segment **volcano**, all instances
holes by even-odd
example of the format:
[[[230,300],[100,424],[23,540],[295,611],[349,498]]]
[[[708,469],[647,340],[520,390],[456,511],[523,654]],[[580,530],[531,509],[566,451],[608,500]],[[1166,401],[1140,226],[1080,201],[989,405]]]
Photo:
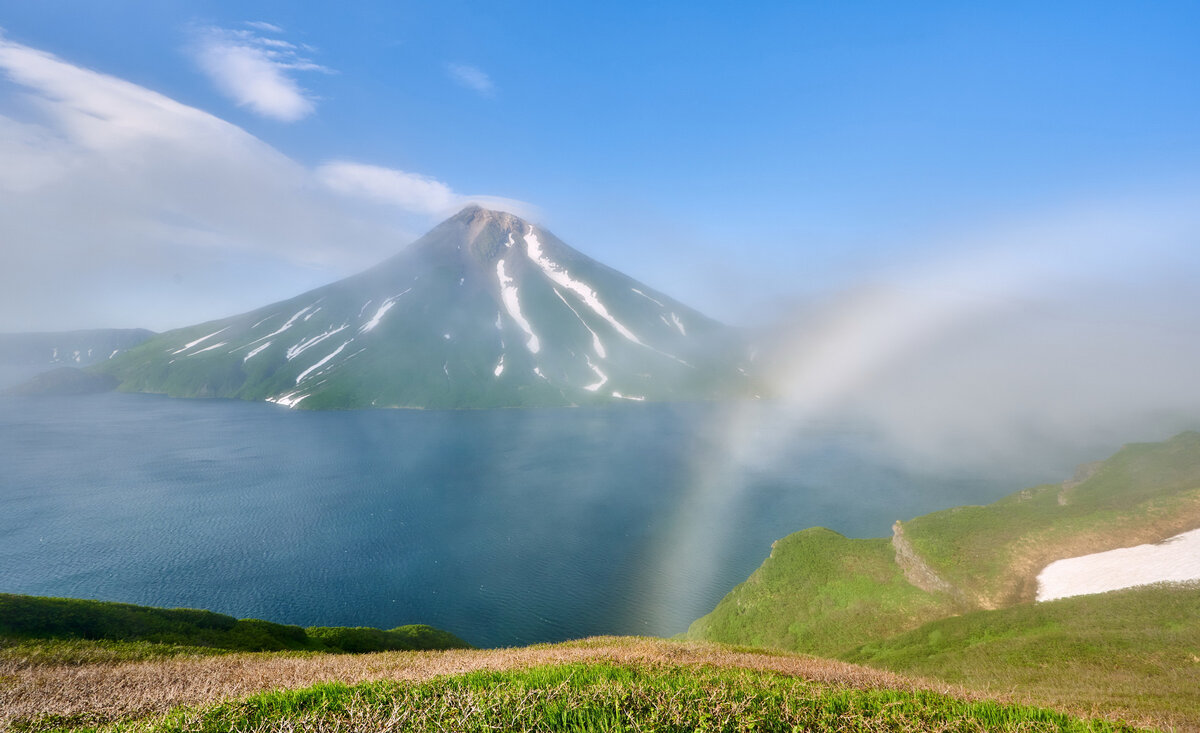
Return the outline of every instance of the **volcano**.
[[[334,409],[376,407],[455,408],[561,406],[624,401],[699,401],[752,396],[751,351],[740,333],[569,247],[548,231],[511,214],[472,206],[447,220],[391,258],[362,273],[240,315],[166,332],[93,368],[118,379],[120,389],[182,397],[218,397],[269,401],[291,407]]]

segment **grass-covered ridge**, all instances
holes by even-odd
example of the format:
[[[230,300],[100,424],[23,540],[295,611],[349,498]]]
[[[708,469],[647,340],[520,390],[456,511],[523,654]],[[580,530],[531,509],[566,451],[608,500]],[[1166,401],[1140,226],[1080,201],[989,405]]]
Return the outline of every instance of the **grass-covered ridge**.
[[[1200,432],[1185,432],[1165,442],[1129,445],[1077,480],[1020,491],[990,505],[957,507],[898,523],[893,539],[849,539],[824,528],[807,529],[778,541],[762,567],[720,601],[716,608],[690,626],[688,637],[779,648],[808,653],[840,654],[866,643],[916,628],[925,622],[967,611],[1007,606],[1035,599],[1037,574],[1053,560],[1161,540],[1200,526]]]
[[[211,611],[191,609],[167,609],[101,601],[0,594],[0,642],[5,654],[27,652],[66,660],[74,648],[89,655],[101,654],[94,645],[70,645],[72,640],[103,641],[112,655],[159,656],[200,650],[251,651],[272,651],[293,650],[339,652],[464,648],[470,645],[450,633],[423,625],[402,626],[388,631],[373,628],[323,627],[304,628],[255,619],[238,619]],[[28,643],[33,640],[53,640],[58,644]]]
[[[1053,560],[1161,540],[1200,526],[1200,433],[1187,432],[1161,443],[1132,444],[1068,482],[1026,489],[987,506],[958,507],[897,524],[892,539],[850,539],[823,528],[806,529],[777,541],[764,564],[689,628],[686,637],[825,655],[984,689],[1017,692],[1026,701],[1151,715],[1200,727],[1200,586],[1154,586],[1035,605],[1036,575]]]
[[[1200,720],[1200,584],[1150,586],[968,614],[934,621],[907,633],[867,644],[843,657],[850,661],[944,680],[969,687],[1025,691],[1026,695],[1081,708],[1102,698],[1110,709],[1130,711],[1152,709],[1179,722]]]
[[[952,599],[923,591],[907,583],[894,559],[894,550],[886,539],[850,539],[828,529],[814,528],[792,534],[776,542],[769,558],[745,581],[723,599],[713,612],[693,623],[687,637],[828,655],[832,655],[893,634],[898,627],[911,628],[925,621],[947,616],[955,610]]]
[[[1054,560],[1157,541],[1200,526],[1200,432],[1185,432],[1165,442],[1131,444],[1098,465],[1087,479],[1029,488],[988,506],[959,507],[919,517],[903,524],[906,537],[933,570],[981,608],[996,608],[1035,599],[1037,573]]]
[[[1048,710],[984,701],[967,701],[931,692],[856,689],[815,683],[770,672],[693,667],[651,667],[604,664],[564,664],[514,671],[489,671],[442,677],[419,683],[388,681],[349,685],[334,683],[298,690],[273,692],[199,709],[177,711],[154,724],[117,726],[114,730],[140,730],[167,733],[190,731],[205,733],[281,728],[284,724],[310,730],[509,731],[783,731],[809,730],[998,731],[1103,731],[1132,730],[1127,726],[1098,721],[1090,722]]]

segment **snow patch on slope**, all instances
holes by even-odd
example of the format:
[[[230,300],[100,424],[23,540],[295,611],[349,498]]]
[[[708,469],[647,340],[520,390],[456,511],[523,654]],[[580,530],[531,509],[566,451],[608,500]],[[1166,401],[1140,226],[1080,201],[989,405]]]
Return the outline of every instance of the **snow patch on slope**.
[[[278,329],[270,333],[251,342],[246,346],[269,339],[289,329],[296,321],[317,304],[315,303],[304,308],[295,314],[282,326]]]
[[[1037,602],[1080,595],[1098,593],[1160,582],[1177,582],[1200,579],[1200,528],[1176,536],[1157,544],[1148,544],[1060,560],[1049,564],[1038,576]]]
[[[591,329],[581,316],[562,295],[556,287],[552,289],[559,298],[576,316],[584,327],[588,330],[592,337],[594,350],[600,358],[606,358],[606,352],[603,345],[595,331]]]
[[[586,357],[588,366],[597,376],[600,381],[584,387],[585,390],[595,392],[608,381],[607,375],[602,371],[591,361],[590,357]]]
[[[655,303],[661,307],[665,307],[665,305],[661,302],[636,288],[631,288],[632,292],[633,292]]]
[[[536,355],[540,350],[540,341],[529,323],[522,314],[520,308],[518,291],[513,279],[506,274],[505,267],[506,261],[502,259],[497,262],[496,271],[501,290],[501,296],[503,304],[511,317],[528,336],[527,347],[530,352]]]
[[[337,328],[331,329],[308,339],[304,340],[288,349],[286,353],[286,359],[290,361],[308,349],[347,328],[349,324],[344,324]]]
[[[375,328],[380,322],[384,316],[395,304],[400,297],[413,289],[409,288],[404,291],[396,295],[386,299],[379,307],[370,320],[359,329],[360,334],[369,332]]]
[[[186,356],[193,356],[224,346],[228,344],[228,342],[221,342],[216,344],[200,349],[192,353]]]
[[[294,408],[304,399],[312,394],[302,394],[298,391],[266,398],[266,401],[282,405],[290,408]]]
[[[246,355],[243,360],[244,363],[250,359],[263,351],[270,346],[272,342],[269,341],[257,347]]]
[[[229,328],[227,325],[226,327],[188,343],[181,348],[172,352],[172,355],[176,355],[188,350],[212,337],[221,333]],[[78,360],[79,353],[77,350],[74,355],[75,359]],[[57,353],[55,355],[57,358]]]
[[[547,277],[557,284],[574,293],[594,312],[606,321],[625,338],[637,344],[642,344],[638,337],[611,315],[592,288],[583,282],[571,278],[569,272],[555,263],[543,254],[540,241],[531,225],[529,231],[525,236],[527,256],[539,266]]]
[[[316,363],[305,370],[296,378],[297,385],[307,376],[324,365],[339,354],[345,347],[353,341],[353,339],[346,341],[335,350]]]
[[[678,316],[673,312],[669,314],[673,322],[681,334],[681,335],[686,336],[687,334],[686,329],[684,325]]]

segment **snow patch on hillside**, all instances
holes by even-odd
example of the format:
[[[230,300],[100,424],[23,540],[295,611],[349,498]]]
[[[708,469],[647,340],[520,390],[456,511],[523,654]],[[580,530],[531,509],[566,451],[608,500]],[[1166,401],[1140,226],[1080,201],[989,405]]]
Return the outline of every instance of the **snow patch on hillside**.
[[[655,303],[661,307],[665,307],[665,305],[660,301],[648,295],[642,291],[636,288],[631,288],[632,292],[633,292]]]
[[[250,352],[244,357],[243,361],[244,363],[253,357],[260,353],[266,349],[273,343],[269,341],[259,346]]]
[[[287,330],[300,318],[316,305],[316,302],[302,309],[291,317],[285,324],[276,330],[247,344],[248,345],[269,339]]]
[[[534,229],[531,225],[529,231],[525,236],[527,256],[540,267],[544,274],[555,283],[576,294],[592,311],[605,320],[626,339],[638,344],[643,344],[635,334],[613,317],[592,288],[583,282],[571,278],[569,272],[545,256]]]
[[[607,375],[602,371],[591,361],[590,357],[586,357],[589,368],[595,373],[599,380],[598,382],[584,387],[585,390],[595,392],[608,381]]]
[[[308,349],[347,328],[349,324],[343,324],[342,326],[328,330],[322,333],[305,340],[289,348],[286,353],[286,359],[290,361]]]
[[[612,394],[613,398],[635,401],[645,401],[646,398],[643,396],[624,395],[617,391],[613,391]]]
[[[1037,601],[1045,601],[1080,595],[1098,593],[1160,582],[1177,582],[1200,579],[1200,528],[1176,536],[1157,544],[1147,544],[1056,561],[1044,568],[1037,578],[1038,586]]]
[[[512,278],[508,276],[505,269],[506,261],[502,259],[497,262],[496,271],[501,290],[501,296],[503,304],[511,317],[528,336],[527,347],[531,353],[536,354],[540,351],[540,342],[538,337],[534,332],[531,326],[522,313],[520,307],[518,290]]]
[[[194,356],[201,353],[219,348],[228,344],[228,342],[219,342],[219,343],[200,349],[188,355],[189,356]]]
[[[360,334],[369,332],[378,326],[384,316],[395,304],[399,298],[412,290],[411,287],[402,292],[385,300],[379,307],[371,319],[358,330]]]
[[[681,335],[686,336],[687,334],[686,329],[684,325],[678,316],[673,312],[669,314],[673,322],[681,334]]]
[[[574,309],[557,288],[553,288],[554,292],[559,298],[575,315],[584,327],[588,330],[592,337],[593,349],[600,358],[606,358],[606,352],[603,344],[594,330],[590,328],[576,309]]]
[[[316,363],[305,370],[295,379],[298,385],[306,376],[323,366],[336,356],[349,344],[354,340],[352,339],[345,342],[335,350]]]
[[[302,394],[298,391],[266,398],[266,401],[282,405],[290,408],[294,408],[304,399],[312,395],[308,394]]]
[[[227,330],[228,330],[228,326],[218,330],[186,344],[181,348],[172,352],[172,355],[176,355],[188,350],[197,345]],[[79,354],[77,350],[74,354],[74,359],[78,362]],[[57,358],[57,351],[55,355]]]

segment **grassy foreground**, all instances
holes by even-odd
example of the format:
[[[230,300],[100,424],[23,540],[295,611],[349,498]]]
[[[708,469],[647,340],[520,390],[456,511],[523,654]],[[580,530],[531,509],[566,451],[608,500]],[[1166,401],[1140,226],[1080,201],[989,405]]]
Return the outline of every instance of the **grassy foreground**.
[[[255,731],[1117,731],[1138,730],[1125,723],[1092,719],[1011,703],[845,663],[797,655],[757,652],[720,645],[648,639],[606,637],[513,649],[374,653],[369,655],[270,653],[245,653],[78,666],[0,664],[0,729],[33,733],[53,731],[145,732],[149,733]]]
[[[967,701],[932,692],[855,689],[814,683],[769,672],[708,668],[619,666],[610,664],[566,664],[503,672],[477,672],[414,683],[388,681],[349,685],[334,683],[298,690],[272,692],[196,710],[179,710],[154,723],[115,726],[114,730],[163,733],[249,731],[295,728],[305,730],[506,731],[831,731],[835,730],[908,731],[1102,731],[1130,730],[1126,726],[1098,721],[1089,722],[1047,710],[983,701]]]

